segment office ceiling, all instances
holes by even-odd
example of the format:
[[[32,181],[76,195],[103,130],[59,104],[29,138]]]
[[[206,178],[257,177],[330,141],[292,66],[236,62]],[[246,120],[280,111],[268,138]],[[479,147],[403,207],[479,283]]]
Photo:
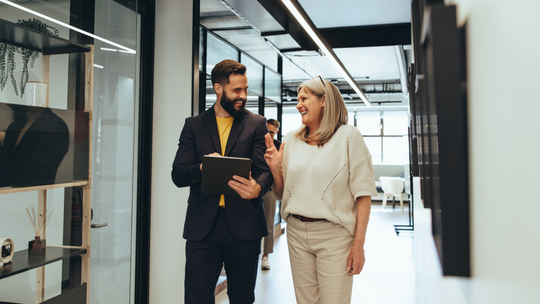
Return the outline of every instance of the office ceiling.
[[[297,0],[307,15],[371,102],[376,103],[408,105],[405,81],[407,64],[410,60],[410,51],[411,31],[410,27],[411,5],[409,0]],[[345,81],[338,71],[318,49],[280,0],[201,0],[200,15],[200,24],[272,69],[278,72],[277,57],[282,55],[283,59],[284,103],[295,103],[296,88],[301,81],[312,78],[318,75],[335,83],[342,92],[347,103],[362,105],[359,97]]]

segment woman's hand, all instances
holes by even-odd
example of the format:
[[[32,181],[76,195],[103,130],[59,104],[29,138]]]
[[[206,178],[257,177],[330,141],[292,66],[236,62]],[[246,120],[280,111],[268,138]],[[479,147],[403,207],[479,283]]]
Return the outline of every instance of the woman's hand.
[[[273,140],[270,134],[265,134],[265,143],[267,147],[266,153],[264,156],[266,162],[269,167],[273,177],[274,181],[272,187],[278,197],[282,197],[284,188],[284,182],[283,175],[281,169],[283,158],[284,149],[285,143],[281,144],[279,151],[275,147]]]
[[[266,153],[264,156],[266,162],[272,172],[281,172],[281,166],[283,158],[284,147],[285,143],[281,144],[279,151],[277,149],[274,144],[272,137],[267,133],[265,136],[265,143],[267,148]]]
[[[361,270],[362,271],[365,261],[365,257],[363,248],[359,245],[356,245],[354,242],[352,247],[351,247],[347,263],[347,269],[349,276],[360,274]]]

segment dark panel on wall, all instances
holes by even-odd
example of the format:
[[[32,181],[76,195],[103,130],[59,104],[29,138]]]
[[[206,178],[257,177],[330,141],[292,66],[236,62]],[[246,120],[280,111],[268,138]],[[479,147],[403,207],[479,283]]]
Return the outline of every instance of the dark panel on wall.
[[[140,70],[139,74],[141,78],[139,92],[140,99],[139,104],[139,127],[137,173],[137,215],[136,242],[135,255],[136,259],[135,266],[135,304],[149,304],[150,252],[151,201],[152,141],[153,109],[154,58],[155,26],[155,4],[154,0],[139,0],[137,8],[141,17]]]
[[[469,211],[467,128],[466,93],[462,90],[465,80],[465,40],[460,37],[460,31],[456,26],[456,6],[433,5],[423,19],[423,34],[415,44],[420,49],[416,55],[419,71],[423,70],[423,80],[418,82],[419,95],[415,96],[414,114],[422,127],[416,130],[421,141],[419,154],[422,158],[421,174],[424,201],[429,201],[432,211],[432,230],[444,275],[461,276],[470,276]]]

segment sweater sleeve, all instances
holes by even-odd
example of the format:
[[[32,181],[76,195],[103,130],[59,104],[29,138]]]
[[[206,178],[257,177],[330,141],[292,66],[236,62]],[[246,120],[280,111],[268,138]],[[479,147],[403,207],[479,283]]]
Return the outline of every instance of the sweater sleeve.
[[[351,193],[355,199],[362,196],[376,196],[377,192],[375,184],[374,175],[371,156],[364,141],[363,136],[357,128],[351,128],[351,133],[349,137],[348,149],[349,167],[349,186]]]

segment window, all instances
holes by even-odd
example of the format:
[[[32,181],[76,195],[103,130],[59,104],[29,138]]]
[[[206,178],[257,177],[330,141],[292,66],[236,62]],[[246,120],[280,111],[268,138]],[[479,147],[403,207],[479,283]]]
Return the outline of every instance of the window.
[[[350,112],[349,115],[356,124],[363,136],[367,146],[372,156],[372,160],[373,164],[403,164],[408,163],[408,115],[407,111],[374,110],[376,111],[360,111]]]

